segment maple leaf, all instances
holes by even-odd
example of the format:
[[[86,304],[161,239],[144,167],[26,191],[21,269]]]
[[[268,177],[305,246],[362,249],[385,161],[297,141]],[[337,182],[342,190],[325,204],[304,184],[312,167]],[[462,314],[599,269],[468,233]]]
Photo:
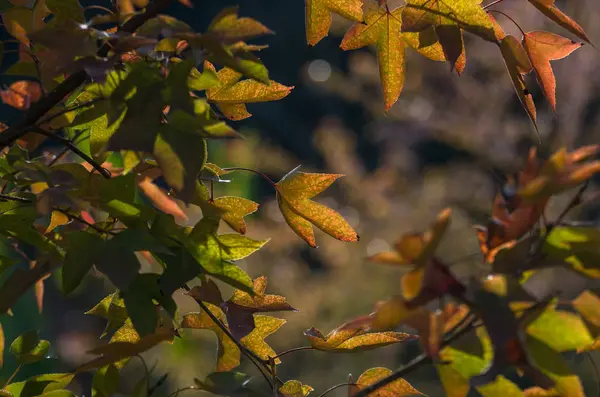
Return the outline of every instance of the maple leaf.
[[[535,104],[532,95],[528,89],[525,82],[524,75],[530,73],[533,69],[526,51],[521,44],[518,39],[511,35],[508,35],[501,41],[500,46],[501,52],[514,87],[518,97],[532,122],[537,132],[538,128],[536,119],[537,115]]]
[[[305,397],[309,394],[314,390],[311,386],[307,385],[303,385],[300,381],[294,380],[289,380],[284,383],[279,389],[279,393],[285,397]]]
[[[537,152],[536,148],[531,148],[525,166],[518,174],[516,180],[511,177],[495,198],[492,209],[492,218],[486,227],[477,227],[477,234],[482,252],[488,261],[492,262],[497,252],[503,248],[508,248],[502,244],[510,243],[523,236],[540,219],[548,200],[539,200],[534,203],[528,203],[516,194],[519,188],[523,188],[538,176],[542,165],[537,157]]]
[[[426,29],[432,26],[437,27],[447,27],[458,28],[470,32],[479,36],[488,41],[497,42],[493,26],[487,14],[478,0],[407,0],[405,8],[402,14],[402,30],[406,32],[418,32]]]
[[[550,61],[562,59],[569,55],[574,51],[582,46],[582,44],[553,33],[542,31],[535,31],[524,34],[522,43],[530,59],[538,81],[546,97],[550,103],[554,111],[556,111],[556,80],[551,66]]]
[[[523,198],[530,202],[547,201],[551,196],[572,188],[584,182],[600,171],[600,160],[585,162],[589,158],[597,155],[600,151],[600,145],[588,145],[569,153],[563,148],[552,155],[544,164],[540,170],[539,174],[522,186],[518,193]]]
[[[277,355],[275,351],[266,343],[265,338],[275,332],[286,323],[286,320],[268,316],[260,315],[256,315],[254,318],[255,324],[255,329],[250,334],[239,340],[243,345],[255,353],[259,357],[264,360],[267,360]],[[277,357],[274,361],[275,364],[280,364],[281,360]]]
[[[528,0],[530,3],[551,20],[583,40],[589,43],[590,42],[589,38],[581,26],[579,25],[555,6],[555,0]]]
[[[236,345],[212,319],[208,315],[205,311],[198,313],[189,313],[183,316],[181,327],[195,329],[205,329],[213,331],[216,335],[218,339],[218,350],[217,371],[228,371],[236,367],[240,364],[240,359],[241,353],[239,349]],[[206,305],[214,316],[224,323],[225,321],[225,315],[220,308],[208,303]]]
[[[313,327],[305,331],[304,333],[313,348],[319,350],[333,352],[351,352],[359,350],[367,350],[374,349],[409,340],[415,340],[416,336],[404,333],[396,332],[367,332],[363,326],[355,327],[350,323],[346,323],[330,332],[325,336],[317,329]]]
[[[246,107],[245,103],[265,102],[278,100],[287,96],[294,87],[288,87],[271,80],[269,85],[250,79],[240,81],[243,75],[235,70],[227,68],[223,68],[217,74],[220,83],[218,86],[207,89],[206,96],[209,101],[214,102],[227,118],[231,120],[241,120],[251,116]],[[210,62],[205,61],[204,68],[216,72],[216,70]]]
[[[363,0],[305,0],[306,24],[306,35],[308,44],[314,46],[322,39],[327,36],[331,23],[331,12],[338,14],[347,19],[358,22],[363,20]]]
[[[401,19],[402,7],[391,11],[386,7],[380,7],[376,10],[367,9],[365,16],[365,24],[359,23],[352,26],[346,33],[340,46],[344,50],[350,50],[376,44],[379,68],[383,91],[386,111],[396,102],[404,86],[405,72],[405,43],[401,35]]]
[[[228,44],[246,40],[267,34],[273,34],[273,32],[261,23],[251,18],[246,17],[238,18],[238,7],[229,7],[221,11],[211,22],[208,29],[208,34],[212,34],[216,36],[218,40]]]
[[[236,338],[241,339],[253,331],[256,326],[253,314],[261,312],[292,311],[297,311],[290,305],[289,305],[284,297],[277,295],[265,294],[267,283],[267,278],[263,276],[253,280],[254,296],[242,290],[235,290],[231,298],[226,302],[222,306],[226,314],[228,323],[232,333]]]
[[[0,90],[0,98],[2,102],[15,108],[21,110],[25,110],[29,109],[31,105],[39,100],[43,94],[40,84],[34,81],[27,81],[18,81],[13,83],[5,90]]]
[[[306,241],[312,248],[316,246],[312,224],[331,236],[342,241],[357,242],[359,238],[355,231],[339,213],[310,199],[323,191],[342,175],[338,174],[308,173],[298,172],[294,170],[276,183],[278,205],[286,221],[295,233]]]
[[[459,75],[463,72],[466,66],[466,51],[463,44],[462,31],[458,30],[460,34],[459,41],[452,38],[457,38],[456,33],[454,28],[448,27],[450,29],[437,29],[432,26],[424,30],[417,32],[403,32],[402,35],[405,41],[414,49],[422,55],[432,60],[440,62],[449,62]]]
[[[372,393],[368,396],[375,397],[401,397],[417,395],[425,395],[416,389],[407,381],[401,378],[392,382]],[[351,389],[348,397],[352,397],[353,394],[370,385],[391,375],[392,375],[392,371],[386,368],[380,367],[369,369],[362,373],[359,378],[355,383],[356,387]]]

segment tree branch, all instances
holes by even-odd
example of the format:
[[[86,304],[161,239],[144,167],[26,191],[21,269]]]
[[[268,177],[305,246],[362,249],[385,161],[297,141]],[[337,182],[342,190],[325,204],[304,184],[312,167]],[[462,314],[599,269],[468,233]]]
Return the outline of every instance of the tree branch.
[[[109,180],[112,176],[110,171],[103,167],[97,162],[81,150],[76,146],[68,139],[59,136],[53,133],[38,127],[33,128],[34,132],[35,132],[60,142],[84,160],[89,164],[105,178]]]
[[[33,104],[23,119],[14,123],[0,135],[0,150],[14,142],[28,132],[28,129],[34,125],[55,106],[61,102],[66,97],[80,86],[85,83],[88,78],[87,74],[83,69],[69,76],[69,77],[39,101]],[[127,21],[119,30],[126,33],[133,33],[148,20],[156,16],[162,12],[176,0],[155,0],[146,9],[143,13],[136,15]],[[108,53],[110,49],[110,44],[106,43],[98,50],[98,56],[105,57]]]
[[[378,390],[399,379],[423,365],[432,363],[432,359],[430,355],[426,353],[422,353],[406,364],[398,369],[388,376],[360,390],[360,391],[353,395],[353,397],[366,397],[370,394]],[[466,321],[462,321],[446,334],[441,344],[441,348],[453,342],[470,331],[474,328],[477,317],[472,314],[467,314],[465,317]]]

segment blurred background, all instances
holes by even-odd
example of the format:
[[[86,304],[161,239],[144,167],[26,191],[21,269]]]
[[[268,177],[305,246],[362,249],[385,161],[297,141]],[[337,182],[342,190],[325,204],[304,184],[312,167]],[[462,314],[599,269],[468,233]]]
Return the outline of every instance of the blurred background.
[[[248,106],[254,117],[234,124],[248,139],[210,143],[210,161],[223,167],[236,166],[257,169],[276,180],[298,165],[305,171],[341,173],[346,175],[317,199],[340,212],[358,232],[362,240],[355,244],[341,243],[317,231],[318,249],[311,249],[289,229],[279,214],[272,189],[266,182],[249,174],[232,173],[230,183],[217,186],[216,195],[240,195],[261,203],[259,211],[249,218],[248,237],[256,239],[272,238],[265,248],[241,263],[252,277],[267,275],[271,284],[266,291],[281,294],[300,312],[283,314],[289,323],[267,339],[277,352],[308,344],[302,332],[313,326],[326,333],[351,318],[370,312],[375,302],[398,292],[401,270],[367,263],[364,257],[388,249],[403,233],[425,229],[443,207],[453,207],[452,226],[438,254],[459,274],[467,275],[481,261],[472,224],[485,223],[498,182],[498,173],[517,170],[530,146],[538,139],[516,96],[497,47],[466,34],[467,67],[460,78],[446,63],[435,63],[408,49],[406,84],[398,103],[385,115],[374,48],[342,53],[338,46],[349,22],[335,16],[330,36],[313,48],[306,45],[303,0],[225,0],[195,2],[196,8],[172,7],[172,14],[201,32],[223,7],[238,4],[241,15],[255,17],[277,33],[259,41],[270,46],[260,54],[275,81],[296,87],[285,100]],[[110,290],[99,278],[91,277],[79,293],[65,299],[58,290],[53,278],[46,282],[45,311],[38,315],[33,294],[21,300],[4,326],[7,342],[26,329],[40,328],[41,336],[53,342],[53,359],[20,373],[18,380],[44,368],[69,368],[87,359],[84,352],[95,345],[104,323],[84,314]],[[530,75],[530,88],[536,100],[543,153],[598,142],[600,134],[600,57],[596,48],[585,46],[563,61],[552,62],[557,79],[558,115],[553,114]],[[316,396],[332,385],[346,381],[349,373],[357,377],[366,369],[377,366],[396,368],[419,352],[418,344],[408,343],[371,352],[348,355],[303,351],[288,355],[278,370],[282,379],[297,379],[314,387]],[[155,395],[166,395],[213,371],[216,354],[214,333],[199,331],[144,356],[158,377],[169,372],[168,379]],[[600,4],[597,0],[557,1],[557,6],[578,21],[595,43],[600,43]],[[514,17],[524,31],[547,29],[568,36],[566,32],[548,22],[528,1],[507,0],[497,8]],[[433,368],[425,368],[407,377],[414,386],[429,396],[443,396]],[[587,396],[599,394],[599,383],[591,362],[582,355],[575,364],[584,381]],[[199,310],[192,299],[178,295],[181,313]],[[568,196],[553,201],[547,214],[551,220],[568,200]],[[581,219],[596,220],[598,209],[589,207],[575,215]],[[521,37],[517,27],[500,16],[499,21],[506,31]],[[132,384],[140,376],[141,367],[135,362],[128,366]],[[1,373],[5,380],[15,368],[8,358]],[[190,224],[201,217],[197,209],[189,208]],[[346,390],[341,388],[331,395],[346,396]],[[253,368],[244,364],[240,370],[255,373]]]

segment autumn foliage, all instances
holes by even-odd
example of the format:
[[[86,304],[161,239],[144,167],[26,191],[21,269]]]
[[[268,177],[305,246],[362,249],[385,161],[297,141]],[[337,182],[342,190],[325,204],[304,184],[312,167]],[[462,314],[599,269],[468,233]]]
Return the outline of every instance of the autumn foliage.
[[[19,55],[8,71],[25,78],[2,87],[0,100],[23,114],[4,125],[0,138],[0,233],[22,255],[27,267],[8,257],[0,257],[0,313],[8,317],[23,294],[34,288],[39,311],[44,309],[44,282],[56,276],[65,295],[82,287],[89,272],[100,272],[115,290],[86,313],[107,320],[101,345],[88,353],[94,358],[69,372],[37,375],[17,383],[12,376],[0,393],[9,396],[74,396],[69,385],[81,373],[93,372],[93,387],[83,395],[106,396],[116,394],[122,370],[136,355],[183,336],[186,329],[206,329],[216,334],[218,352],[213,374],[190,380],[190,389],[222,395],[305,397],[314,389],[296,380],[281,380],[276,369],[297,350],[315,350],[331,353],[350,353],[418,340],[424,352],[396,371],[376,366],[341,384],[351,397],[420,395],[404,376],[421,364],[434,363],[448,396],[465,397],[473,387],[483,396],[584,396],[582,382],[568,367],[561,353],[590,351],[600,347],[600,297],[579,280],[600,278],[597,261],[600,233],[596,227],[571,224],[565,220],[571,209],[586,204],[589,181],[600,169],[600,146],[593,145],[543,156],[533,147],[518,173],[508,174],[491,203],[488,223],[473,228],[481,247],[481,271],[466,280],[457,276],[437,248],[450,231],[452,209],[443,210],[427,229],[400,236],[392,251],[378,253],[365,260],[402,269],[397,295],[375,304],[373,310],[326,333],[307,325],[305,346],[277,353],[266,340],[286,322],[277,313],[296,310],[298,303],[268,292],[267,277],[249,274],[236,263],[261,249],[269,240],[253,240],[244,218],[258,210],[260,204],[239,196],[215,196],[214,186],[233,173],[249,172],[260,176],[272,187],[281,215],[292,230],[311,247],[317,248],[316,228],[341,242],[359,242],[359,235],[339,213],[319,202],[319,195],[343,175],[292,170],[276,182],[258,170],[240,167],[224,168],[209,162],[208,140],[241,138],[236,123],[252,116],[245,105],[285,99],[295,88],[272,80],[257,53],[267,47],[250,42],[275,33],[258,21],[242,15],[237,8],[223,9],[201,33],[166,13],[167,6],[195,7],[191,0],[117,0],[113,8],[81,6],[77,0],[0,1],[4,29],[12,38],[1,45]],[[525,76],[533,72],[552,110],[557,109],[556,82],[551,62],[564,58],[590,41],[583,28],[549,0],[529,0],[561,33],[520,29],[522,38],[506,34],[501,25],[517,23],[501,9],[503,1],[459,0],[408,0],[396,9],[383,0],[306,0],[306,40],[315,46],[328,34],[334,13],[352,22],[339,45],[343,51],[373,46],[377,54],[385,112],[397,102],[405,83],[405,52],[414,51],[431,60],[450,64],[450,73],[462,74],[467,65],[466,34],[497,47],[517,95],[537,130],[536,107]],[[51,343],[31,331],[0,345],[17,359],[20,368],[45,359]],[[544,212],[555,196],[570,193],[573,197],[557,219],[547,219]],[[195,312],[181,312],[172,295],[181,290],[198,306]],[[131,395],[152,395],[147,373]],[[41,155],[36,149],[45,141],[54,141],[62,150]],[[255,365],[256,377],[235,371],[243,359]],[[185,207],[199,208],[203,217],[191,227]],[[159,264],[161,272],[141,272],[141,259]],[[515,383],[515,373],[532,385],[523,390]],[[234,232],[219,234],[219,225],[225,224]],[[400,326],[409,326],[415,333],[398,332]],[[549,280],[541,290],[539,278]]]

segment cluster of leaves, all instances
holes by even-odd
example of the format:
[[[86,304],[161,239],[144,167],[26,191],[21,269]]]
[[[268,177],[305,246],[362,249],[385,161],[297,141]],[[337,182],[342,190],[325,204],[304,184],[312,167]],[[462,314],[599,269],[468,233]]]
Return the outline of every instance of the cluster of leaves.
[[[259,204],[241,197],[214,197],[213,185],[230,172],[252,172],[267,180],[274,189],[282,215],[292,230],[312,247],[317,247],[313,226],[341,241],[356,242],[359,236],[339,213],[313,200],[342,175],[292,171],[276,182],[257,170],[221,167],[208,162],[207,139],[237,139],[241,135],[228,123],[251,117],[245,104],[283,99],[294,88],[272,81],[256,53],[266,47],[247,42],[274,32],[231,7],[216,15],[204,33],[162,12],[175,0],[118,0],[113,9],[81,6],[77,0],[0,0],[4,28],[15,39],[2,44],[19,57],[2,75],[20,78],[0,92],[2,102],[24,113],[0,133],[0,232],[27,264],[24,269],[14,258],[0,257],[0,314],[12,316],[12,307],[25,292],[34,287],[39,309],[43,309],[44,279],[57,276],[66,295],[77,291],[93,270],[110,281],[116,290],[87,312],[105,319],[107,343],[89,352],[95,358],[67,373],[38,375],[21,382],[12,382],[20,367],[45,359],[50,344],[31,331],[18,337],[9,348],[20,365],[0,393],[13,396],[70,396],[69,385],[77,373],[94,371],[93,396],[109,396],[119,389],[120,371],[134,356],[196,329],[211,330],[219,338],[216,371],[189,387],[224,395],[273,395],[306,397],[313,389],[296,380],[282,381],[276,373],[283,357],[300,349],[342,353],[378,348],[418,338],[426,353],[398,372],[376,367],[343,384],[353,397],[363,397],[373,392],[399,397],[419,393],[401,376],[420,363],[434,360],[450,396],[465,396],[472,385],[483,395],[583,395],[580,380],[565,367],[560,352],[598,348],[598,297],[593,290],[580,291],[579,277],[597,278],[598,229],[565,225],[564,216],[581,202],[590,177],[600,170],[600,162],[589,160],[600,151],[599,146],[586,147],[570,153],[561,150],[542,163],[533,150],[523,171],[509,181],[495,200],[490,223],[478,229],[486,272],[464,283],[434,253],[449,225],[450,211],[443,211],[429,231],[402,237],[394,252],[376,254],[371,261],[412,267],[401,279],[402,295],[378,304],[373,314],[344,324],[325,335],[315,328],[306,330],[307,345],[277,354],[265,340],[286,322],[271,313],[296,310],[281,296],[266,293],[267,278],[252,278],[235,263],[259,250],[267,241],[248,239],[245,217],[257,211]],[[547,32],[524,33],[523,42],[505,35],[478,0],[407,0],[406,6],[390,11],[383,0],[375,8],[358,0],[307,0],[307,38],[314,45],[328,33],[332,11],[357,22],[343,38],[344,50],[377,44],[387,109],[398,99],[404,81],[404,49],[407,44],[433,60],[448,61],[459,73],[465,68],[464,31],[499,45],[518,91],[533,119],[535,115],[522,76],[534,69],[543,89],[554,107],[554,78],[548,62],[570,54],[579,44]],[[551,196],[584,185],[557,221],[539,224]],[[553,1],[528,0],[551,19],[588,42],[583,30],[555,7]],[[172,295],[181,288],[198,304],[199,311],[180,314]],[[523,392],[504,376],[513,367],[539,385]],[[244,355],[265,379],[259,384],[236,370]],[[200,207],[202,219],[188,226],[183,205]],[[132,395],[151,395],[148,372],[134,388]],[[434,312],[425,308],[447,296],[454,300]],[[156,263],[159,272],[141,272],[142,260]],[[392,330],[405,323],[418,331],[418,336]],[[567,290],[580,296],[565,303],[556,293]],[[235,289],[227,300],[220,291],[222,282]],[[218,234],[222,222],[236,233]]]
[[[523,35],[521,39],[506,34],[492,14],[499,14],[516,24],[509,15],[495,9],[502,1],[492,1],[485,5],[479,0],[406,0],[404,5],[391,10],[386,0],[377,1],[372,0],[306,0],[306,30],[307,40],[310,45],[315,45],[327,35],[331,24],[331,13],[335,13],[355,23],[346,33],[340,46],[344,50],[351,50],[373,45],[376,49],[386,111],[396,102],[403,88],[405,79],[405,53],[407,48],[412,48],[425,57],[435,61],[446,62],[460,75],[464,71],[467,61],[463,35],[467,32],[498,46],[504,60],[518,96],[536,128],[536,108],[524,77],[534,70],[540,87],[554,110],[556,110],[556,83],[550,62],[567,56],[583,44],[551,32],[539,31],[525,32],[517,25]],[[586,43],[590,42],[584,30],[572,19],[557,8],[554,1],[526,0],[549,19]]]

